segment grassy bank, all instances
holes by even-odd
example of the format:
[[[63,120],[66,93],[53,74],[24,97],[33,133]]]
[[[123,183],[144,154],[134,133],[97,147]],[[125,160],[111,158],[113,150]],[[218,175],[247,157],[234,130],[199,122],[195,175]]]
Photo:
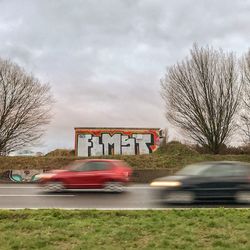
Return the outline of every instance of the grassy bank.
[[[133,168],[138,169],[167,169],[171,168],[177,169],[187,164],[204,161],[223,160],[243,161],[250,162],[250,155],[207,155],[203,154],[191,155],[184,155],[178,154],[174,155],[160,154],[152,154],[148,155],[122,156],[104,157],[109,158],[122,159],[128,162]],[[73,161],[77,159],[83,159],[85,158],[67,157],[0,157],[0,170],[19,169],[50,169],[61,168],[69,164]]]
[[[124,156],[120,155],[99,157],[97,158],[120,159],[127,161],[134,169],[173,169],[177,170],[187,164],[199,162],[204,161],[218,161],[222,160],[243,161],[250,162],[250,154],[228,155],[218,155],[200,154],[193,149],[186,145],[184,145],[178,142],[170,142],[164,147],[160,148],[157,152],[147,155],[142,155]],[[0,157],[0,170],[23,169],[46,169],[48,170],[57,168],[61,168],[69,164],[73,161],[77,159],[86,159],[84,158],[78,158],[73,156],[73,150],[62,150],[58,149],[49,153],[45,156],[39,157]]]
[[[0,249],[98,249],[250,249],[250,210],[218,209],[208,209],[204,210],[196,209],[190,210],[148,211],[73,211],[51,210],[30,210],[8,211],[0,211]]]

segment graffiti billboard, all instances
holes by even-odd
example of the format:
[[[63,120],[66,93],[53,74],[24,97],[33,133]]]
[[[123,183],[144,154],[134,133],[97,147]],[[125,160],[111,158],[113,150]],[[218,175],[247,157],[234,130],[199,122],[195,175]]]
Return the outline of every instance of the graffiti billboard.
[[[114,155],[127,155],[144,154],[148,154],[153,152],[160,146],[161,130],[158,128],[75,128],[75,151],[77,156],[85,156],[83,157],[91,156]]]

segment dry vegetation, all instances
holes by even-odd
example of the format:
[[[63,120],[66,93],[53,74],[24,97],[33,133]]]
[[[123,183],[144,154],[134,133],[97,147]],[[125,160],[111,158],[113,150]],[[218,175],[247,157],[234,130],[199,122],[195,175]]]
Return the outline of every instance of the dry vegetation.
[[[174,169],[176,170],[187,164],[204,161],[223,160],[243,161],[250,162],[250,154],[227,154],[219,155],[203,154],[199,153],[195,150],[189,146],[184,145],[178,142],[170,142],[153,154],[147,155],[123,156],[119,155],[115,156],[106,156],[102,158],[112,158],[125,160],[127,162],[135,169]],[[41,157],[0,157],[0,170],[17,169],[48,169],[46,170],[61,168],[69,164],[73,161],[77,159],[85,159],[83,158],[78,158],[74,156],[74,152],[71,150],[55,150],[45,156]]]

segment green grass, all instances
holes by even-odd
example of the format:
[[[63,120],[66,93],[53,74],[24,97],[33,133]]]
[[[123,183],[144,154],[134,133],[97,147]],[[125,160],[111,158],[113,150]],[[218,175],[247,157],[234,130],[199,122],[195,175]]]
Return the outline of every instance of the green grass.
[[[180,210],[152,211],[88,211],[34,210],[0,211],[0,249],[6,250],[11,249],[61,249],[110,249],[193,249],[250,249],[250,210],[246,209],[242,210],[226,209],[221,208],[201,210],[202,209]]]

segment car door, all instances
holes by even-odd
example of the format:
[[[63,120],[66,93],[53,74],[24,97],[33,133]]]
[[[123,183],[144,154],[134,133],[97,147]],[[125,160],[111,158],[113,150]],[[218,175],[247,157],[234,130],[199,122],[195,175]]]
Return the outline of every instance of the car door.
[[[243,166],[232,163],[218,163],[213,165],[209,168],[202,172],[196,185],[196,191],[199,197],[210,198],[228,198],[233,197],[238,188],[243,182],[242,173],[244,173]]]

